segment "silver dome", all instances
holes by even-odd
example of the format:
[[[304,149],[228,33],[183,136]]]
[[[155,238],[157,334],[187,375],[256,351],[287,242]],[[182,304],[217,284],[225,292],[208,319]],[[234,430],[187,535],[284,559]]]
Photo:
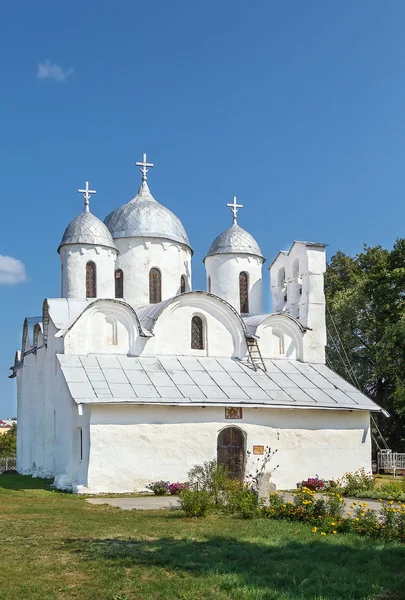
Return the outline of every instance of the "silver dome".
[[[109,231],[102,221],[90,212],[82,212],[69,224],[65,231],[61,242],[58,249],[58,253],[61,247],[68,244],[88,244],[102,246],[115,249],[116,251],[116,247]]]
[[[137,195],[129,202],[111,212],[106,218],[104,222],[114,239],[120,238],[137,237],[156,237],[174,241],[185,245],[191,249],[189,240],[181,221],[167,208],[156,201],[152,195],[145,180],[138,191]]]
[[[208,250],[207,257],[219,254],[247,254],[256,256],[265,261],[260,248],[253,236],[243,229],[235,223],[216,238]]]

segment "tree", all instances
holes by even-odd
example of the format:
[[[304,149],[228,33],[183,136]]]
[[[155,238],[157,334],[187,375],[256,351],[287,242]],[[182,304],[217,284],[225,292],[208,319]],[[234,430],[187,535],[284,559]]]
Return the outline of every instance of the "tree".
[[[16,457],[16,447],[17,427],[14,422],[10,430],[3,434],[0,434],[0,457]]]
[[[378,246],[372,247],[364,246],[363,252],[351,257],[339,251],[332,257],[327,269],[325,281],[327,331],[328,335],[327,358],[332,368],[346,378],[351,380],[363,391],[391,414],[389,419],[382,416],[376,417],[379,426],[390,447],[397,451],[405,450],[405,239],[398,239],[391,251]]]

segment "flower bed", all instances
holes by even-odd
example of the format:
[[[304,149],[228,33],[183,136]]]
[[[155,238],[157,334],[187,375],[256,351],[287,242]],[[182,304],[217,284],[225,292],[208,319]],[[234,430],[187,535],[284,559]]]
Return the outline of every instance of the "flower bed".
[[[269,506],[262,507],[261,512],[263,517],[293,521],[302,521],[313,525],[312,532],[323,536],[350,532],[373,537],[405,542],[405,504],[400,502],[388,501],[381,500],[381,509],[377,511],[368,508],[366,503],[354,501],[348,514],[344,516],[343,496],[338,492],[330,492],[323,498],[315,498],[315,491],[303,486],[295,495],[294,501],[286,502],[277,492],[270,494]]]

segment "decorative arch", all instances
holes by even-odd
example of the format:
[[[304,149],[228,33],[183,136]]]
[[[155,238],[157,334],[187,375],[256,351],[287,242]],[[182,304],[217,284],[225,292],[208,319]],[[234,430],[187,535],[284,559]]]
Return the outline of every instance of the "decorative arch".
[[[97,298],[97,273],[96,264],[92,261],[88,261],[86,264],[86,298]]]
[[[161,302],[161,288],[162,284],[161,279],[161,272],[158,268],[154,267],[150,269],[149,276],[149,300],[150,304],[155,304]]]
[[[294,358],[298,360],[302,360],[303,354],[303,337],[306,330],[298,320],[292,316],[286,313],[278,313],[254,317],[250,317],[245,320],[250,334],[256,335],[259,339],[259,347],[264,358],[276,358],[274,345],[275,337],[277,337],[277,356],[280,349],[280,333],[282,333],[284,349],[283,355],[287,358]]]
[[[119,299],[124,297],[124,275],[122,269],[117,269],[115,272],[115,298]]]
[[[205,344],[205,325],[204,320],[199,315],[194,315],[191,320],[191,349],[196,350],[204,350]]]
[[[240,312],[243,314],[249,314],[249,276],[246,271],[242,271],[239,275],[239,284],[240,306]]]
[[[166,300],[154,307],[148,306],[137,310],[142,324],[151,335],[160,335],[159,330],[155,330],[159,320],[164,315],[173,315],[173,322],[175,325],[176,319],[174,312],[180,309],[187,308],[187,310],[193,311],[186,321],[187,325],[187,332],[185,340],[186,344],[185,348],[190,348],[189,335],[190,337],[190,321],[193,314],[199,314],[199,310],[204,310],[223,325],[232,338],[233,348],[233,356],[241,358],[246,354],[246,326],[238,311],[225,300],[214,295],[203,291],[189,291],[184,294],[173,297]],[[205,348],[208,350],[208,343]]]

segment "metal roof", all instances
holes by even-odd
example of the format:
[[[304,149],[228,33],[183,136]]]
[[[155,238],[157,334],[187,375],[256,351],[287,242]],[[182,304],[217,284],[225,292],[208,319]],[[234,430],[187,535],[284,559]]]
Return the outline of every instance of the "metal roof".
[[[104,222],[114,239],[132,237],[156,237],[178,242],[187,246],[191,250],[189,239],[181,222],[169,209],[157,202],[152,195],[146,182],[147,181],[143,181],[136,196],[129,202],[111,212],[106,218]]]
[[[82,212],[69,224],[65,231],[58,249],[58,253],[61,247],[68,244],[88,244],[101,246],[116,249],[114,242],[110,233],[104,223],[93,214],[89,212]]]
[[[246,231],[237,224],[233,222],[232,226],[220,234],[211,245],[209,249],[206,257],[221,254],[244,254],[253,255],[258,257],[265,261],[260,248],[257,242],[250,233]]]
[[[177,356],[145,357],[130,357],[122,355],[92,355],[86,356],[56,355],[61,367],[72,397],[77,404],[94,403],[118,403],[194,406],[233,406],[275,408],[361,410],[378,412],[382,409],[354,387],[324,365],[285,360],[264,360],[268,372],[255,371],[246,363],[229,358]]]

